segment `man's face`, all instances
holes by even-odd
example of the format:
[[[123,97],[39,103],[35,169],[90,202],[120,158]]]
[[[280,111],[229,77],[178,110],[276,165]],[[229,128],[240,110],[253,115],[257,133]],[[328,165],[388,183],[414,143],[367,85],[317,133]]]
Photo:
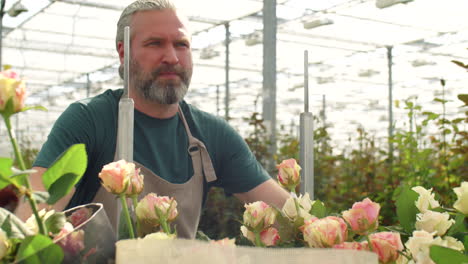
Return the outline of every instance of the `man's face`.
[[[190,36],[188,30],[184,24],[186,22],[179,17],[176,12],[169,10],[161,11],[148,11],[138,12],[134,14],[131,25],[131,36],[130,85],[139,96],[147,100],[161,104],[173,104],[182,100],[186,93],[191,79],[193,65],[190,44]]]

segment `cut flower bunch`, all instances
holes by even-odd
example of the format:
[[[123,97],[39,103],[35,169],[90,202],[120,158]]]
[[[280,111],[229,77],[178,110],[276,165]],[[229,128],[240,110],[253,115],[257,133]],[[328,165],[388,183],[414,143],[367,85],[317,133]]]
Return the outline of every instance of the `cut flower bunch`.
[[[309,194],[305,193],[298,196],[295,191],[300,182],[300,167],[294,159],[288,159],[277,165],[278,171],[278,181],[281,186],[291,192],[291,196],[281,209],[272,207],[261,201],[246,204],[240,233],[255,246],[262,247],[301,247],[347,249],[372,251],[377,254],[380,263],[468,263],[468,258],[466,250],[468,244],[467,227],[468,203],[468,182],[462,182],[460,187],[453,189],[458,198],[451,209],[442,208],[431,191],[419,186],[411,188],[402,188],[397,196],[397,213],[401,226],[383,227],[379,225],[379,217],[380,205],[367,198],[353,204],[351,208],[335,215],[328,213],[323,202],[316,200],[311,200]]]
[[[87,166],[87,160],[85,148],[82,144],[73,145],[54,162],[43,175],[42,180],[47,191],[41,192],[32,189],[28,174],[35,172],[26,167],[18,144],[15,137],[11,122],[11,116],[31,109],[46,110],[40,106],[25,106],[26,92],[25,84],[14,71],[6,70],[0,73],[0,113],[5,123],[14,154],[17,167],[13,167],[14,159],[0,157],[0,190],[8,189],[12,190],[29,203],[33,214],[25,223],[8,210],[0,207],[0,263],[60,263],[67,257],[84,249],[82,232],[75,233],[74,227],[78,224],[61,212],[38,210],[38,203],[46,203],[51,206],[68,193],[81,178]],[[77,216],[71,216],[74,220]]]

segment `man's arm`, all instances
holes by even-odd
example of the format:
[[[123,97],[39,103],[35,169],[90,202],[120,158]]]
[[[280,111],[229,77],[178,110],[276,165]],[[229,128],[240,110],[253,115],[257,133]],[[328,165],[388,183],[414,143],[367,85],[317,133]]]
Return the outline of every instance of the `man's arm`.
[[[251,190],[247,192],[243,193],[237,193],[233,195],[238,198],[238,199],[245,203],[250,203],[258,201],[262,201],[268,204],[276,207],[281,209],[286,201],[290,196],[288,192],[272,179],[269,179]]]
[[[31,188],[35,191],[44,191],[46,190],[42,182],[42,177],[43,173],[47,170],[46,168],[38,167],[31,168],[37,172],[30,175]],[[20,200],[20,202],[15,212],[15,213],[20,219],[24,221],[32,215],[32,211],[29,202],[26,198]],[[51,206],[55,211],[63,211],[63,210],[69,202],[75,191],[74,187],[71,192],[58,201],[58,202]],[[49,206],[44,203],[38,205],[38,211]]]

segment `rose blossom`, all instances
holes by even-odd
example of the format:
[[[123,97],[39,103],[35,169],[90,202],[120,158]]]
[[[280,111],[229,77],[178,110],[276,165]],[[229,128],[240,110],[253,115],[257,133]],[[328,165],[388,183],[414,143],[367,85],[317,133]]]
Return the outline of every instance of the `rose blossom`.
[[[369,250],[368,243],[369,242],[366,241],[362,242],[344,242],[340,244],[334,245],[333,248],[338,249],[344,249],[357,250],[364,251]]]
[[[280,238],[279,233],[277,229],[272,227],[270,227],[260,232],[260,241],[266,246],[274,246]],[[256,240],[255,235],[255,233],[251,231],[245,226],[241,226],[241,232],[244,237],[245,237],[250,241],[255,244]]]
[[[290,220],[294,221],[296,220],[298,216],[303,218],[305,220],[309,220],[313,216],[308,212],[312,209],[311,208],[315,201],[311,201],[308,193],[304,193],[306,194],[299,196],[301,197],[292,196],[288,198],[283,206],[282,211]],[[296,200],[299,206],[299,213],[296,209]]]
[[[417,186],[412,188],[412,190],[418,193],[419,197],[415,203],[420,212],[423,213],[427,211],[428,210],[436,208],[440,206],[439,202],[435,200],[434,195],[432,192],[432,188],[428,190],[420,186]]]
[[[453,249],[459,251],[465,250],[463,243],[452,237],[446,236],[443,238],[439,237],[433,238],[434,234],[423,230],[421,231],[414,231],[412,235],[405,244],[406,248],[417,264],[435,264],[430,257],[430,246],[437,245]]]
[[[372,202],[369,198],[365,198],[362,202],[357,202],[353,204],[352,209],[342,212],[343,217],[350,225],[352,230],[356,233],[361,235],[365,235],[377,229],[378,225],[378,219],[380,207],[379,203]]]
[[[168,222],[174,221],[178,214],[177,208],[177,203],[174,199],[167,196],[158,196],[154,193],[150,193],[139,201],[136,207],[136,214],[138,219],[143,222],[151,224],[152,226],[156,226],[160,225],[162,220],[166,220]]]
[[[126,194],[128,196],[138,195],[139,194],[143,191],[144,187],[144,177],[141,173],[140,175],[140,168],[136,168],[138,169],[135,169],[135,173],[131,175],[130,181],[127,189]]]
[[[120,161],[113,162],[105,165],[99,174],[99,178],[101,179],[103,187],[109,192],[113,193],[118,195],[124,193],[127,189],[131,178],[136,172],[135,165],[134,163],[130,163],[124,160],[118,160]]]
[[[442,213],[428,210],[423,214],[417,214],[417,220],[415,224],[416,229],[420,230],[424,230],[430,233],[434,232],[440,236],[444,235],[449,228],[455,223],[455,220],[449,219],[450,215],[446,212]]]
[[[399,256],[398,251],[402,251],[404,247],[401,241],[400,234],[395,232],[381,232],[377,233],[369,234],[369,240],[372,246],[372,250],[379,256],[379,261],[382,263],[391,263],[397,260]]]
[[[279,164],[275,167],[280,171],[278,171],[278,175],[277,177],[280,184],[281,185],[287,188],[288,190],[292,191],[300,182],[300,172],[301,168],[297,163],[295,159],[286,159],[288,160],[284,160]]]
[[[333,216],[329,216],[321,219],[312,219],[308,221],[300,228],[303,233],[304,239],[310,247],[319,248],[331,247],[334,245],[343,243],[347,237],[347,226],[343,219]]]
[[[8,238],[5,232],[0,228],[0,260],[4,257],[6,256],[8,250],[10,245],[8,241]]]
[[[68,221],[74,226],[72,227],[76,227],[85,222],[91,217],[92,213],[90,209],[88,208],[83,207],[75,211],[68,217]]]
[[[66,257],[72,257],[77,255],[85,248],[84,241],[84,230],[79,230],[75,231],[71,223],[66,222],[65,224],[57,236],[54,237],[54,242],[62,247],[65,253]]]
[[[243,205],[246,209],[243,215],[243,224],[253,229],[260,230],[266,229],[274,223],[276,218],[276,211],[266,203],[262,201],[259,201],[248,204]]]
[[[456,202],[454,203],[453,207],[457,210],[466,215],[468,215],[468,182],[464,181],[460,186],[461,187],[454,188],[454,191],[458,198]]]
[[[26,92],[25,88],[25,84],[23,80],[19,79],[18,75],[14,71],[9,70],[0,72],[0,113],[4,111],[7,103],[12,98],[13,108],[13,112],[16,113],[20,111],[24,106],[25,96]]]

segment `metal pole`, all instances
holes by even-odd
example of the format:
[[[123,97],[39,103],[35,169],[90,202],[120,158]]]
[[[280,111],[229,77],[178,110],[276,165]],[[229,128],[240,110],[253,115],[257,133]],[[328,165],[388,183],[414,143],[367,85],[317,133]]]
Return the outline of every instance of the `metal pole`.
[[[229,23],[225,23],[225,84],[226,88],[225,101],[225,121],[229,121],[229,107],[230,95],[229,80],[229,76],[230,60],[229,62],[230,54],[229,46],[230,44],[230,36]]]
[[[219,85],[216,85],[216,113],[218,117],[219,115],[220,108],[219,105]]]
[[[389,113],[389,124],[388,133],[389,155],[389,176],[388,183],[392,185],[393,179],[392,181],[393,159],[393,142],[392,144],[393,136],[393,112],[392,107],[393,103],[392,94],[392,87],[393,83],[392,78],[392,46],[387,46],[388,72],[388,89],[389,109],[388,107]]]
[[[90,80],[89,73],[86,73],[87,81],[87,96],[85,97],[89,98],[90,96],[90,91],[91,85]]]
[[[300,165],[302,169],[301,172],[301,180],[300,191],[302,194],[309,193],[310,199],[314,200],[314,148],[313,125],[313,116],[311,112],[309,112],[309,103],[308,70],[308,52],[307,49],[304,53],[304,113],[300,113]]]
[[[0,70],[3,70],[2,57],[2,52],[3,44],[2,46],[3,38],[3,18],[5,13],[4,11],[6,0],[1,0],[0,13]]]
[[[268,152],[271,156],[267,158],[266,167],[267,171],[271,173],[275,170],[275,164],[273,157],[276,153],[276,34],[277,28],[276,5],[276,0],[264,0],[263,13],[263,88],[262,92],[263,98],[263,118],[267,133],[269,137],[270,144],[268,147]]]

